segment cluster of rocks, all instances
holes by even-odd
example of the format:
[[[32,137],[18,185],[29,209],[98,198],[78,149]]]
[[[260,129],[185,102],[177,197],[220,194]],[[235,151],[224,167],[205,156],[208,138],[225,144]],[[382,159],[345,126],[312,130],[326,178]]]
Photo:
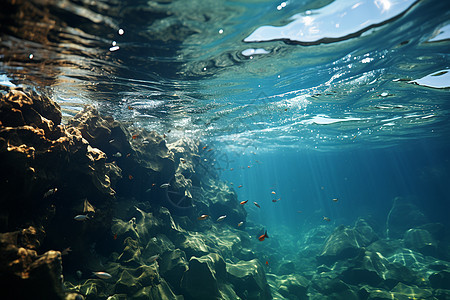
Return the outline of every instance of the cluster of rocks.
[[[202,160],[198,142],[184,139],[167,146],[163,136],[120,123],[109,117],[102,117],[93,107],[88,106],[65,125],[61,124],[60,106],[49,98],[31,91],[12,89],[1,95],[0,110],[0,168],[9,172],[1,172],[0,187],[4,192],[0,202],[2,208],[0,221],[1,283],[10,286],[11,295],[18,299],[41,294],[47,299],[101,299],[105,297],[153,298],[158,299],[211,299],[211,295],[229,299],[270,299],[270,292],[261,264],[243,246],[250,238],[248,234],[232,228],[247,217],[245,210],[238,204],[236,194],[226,185],[201,171],[198,164]],[[94,271],[109,272],[111,280],[92,277]],[[228,215],[227,219],[220,223],[214,221],[219,215]],[[196,220],[200,214],[210,215],[208,220]]]
[[[411,202],[397,197],[387,218],[386,230],[391,233],[396,232],[395,237],[387,238],[383,229],[372,220],[358,219],[353,226],[340,226],[333,228],[327,225],[319,226],[304,233],[301,239],[289,234],[288,230],[283,232],[287,240],[299,241],[295,243],[284,242],[282,251],[275,240],[277,232],[272,233],[272,239],[262,246],[256,247],[255,255],[262,257],[272,249],[272,256],[266,256],[271,265],[267,276],[274,299],[423,299],[450,299],[450,234],[441,223],[430,223],[423,213]]]

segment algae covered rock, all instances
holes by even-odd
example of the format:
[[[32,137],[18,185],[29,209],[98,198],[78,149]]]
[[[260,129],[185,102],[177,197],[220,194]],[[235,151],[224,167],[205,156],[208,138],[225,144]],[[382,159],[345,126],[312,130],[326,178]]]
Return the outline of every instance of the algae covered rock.
[[[329,300],[330,299],[342,299],[357,300],[359,299],[356,291],[352,289],[352,287],[341,280],[336,274],[330,273],[321,273],[314,276],[311,281],[311,284],[308,290],[311,294],[312,293],[316,295],[311,299],[326,299],[327,296]]]
[[[417,206],[407,200],[400,197],[396,197],[393,202],[392,207],[388,215],[386,223],[386,230],[388,238],[402,238],[405,232],[409,229],[423,225],[427,223],[427,219],[425,215],[421,212]]]
[[[62,282],[62,261],[60,252],[51,250],[39,256],[35,250],[39,245],[39,235],[42,235],[34,227],[28,228],[14,232],[0,233],[0,286],[2,289],[2,297],[5,299],[32,299],[37,295],[43,299],[64,299],[65,295]]]
[[[250,261],[240,261],[236,264],[228,263],[226,267],[229,278],[234,287],[237,294],[244,299],[270,299],[272,298],[263,267],[256,258]]]
[[[335,230],[327,240],[323,248],[322,253],[316,258],[320,263],[327,264],[331,264],[339,260],[343,260],[357,256],[363,251],[365,251],[360,248],[366,246],[366,239],[363,238],[359,232],[354,229],[343,226],[338,226]]]
[[[269,282],[272,288],[272,290],[276,290],[278,294],[286,299],[299,300],[305,300],[309,298],[307,292],[309,284],[310,284],[308,280],[302,276],[298,274],[289,274],[291,275],[276,276],[274,275],[268,276]]]
[[[433,288],[438,289],[449,289],[450,291],[450,271],[446,270],[442,270],[442,271],[431,274],[429,277],[430,284]]]
[[[404,240],[405,246],[409,248],[417,251],[425,255],[430,255],[435,256],[437,253],[437,243],[430,233],[427,230],[414,228],[407,230],[404,236]]]
[[[219,281],[226,279],[226,270],[225,263],[222,258],[218,254],[212,253],[198,258],[193,256],[189,261],[189,269],[184,274],[182,278],[181,285],[186,294],[193,299],[220,299]]]
[[[188,269],[188,264],[185,253],[181,249],[176,249],[173,251],[167,252],[163,255],[161,259],[160,270],[161,274],[172,287],[174,288],[175,292],[179,292],[178,290],[181,285],[181,280],[183,275]]]

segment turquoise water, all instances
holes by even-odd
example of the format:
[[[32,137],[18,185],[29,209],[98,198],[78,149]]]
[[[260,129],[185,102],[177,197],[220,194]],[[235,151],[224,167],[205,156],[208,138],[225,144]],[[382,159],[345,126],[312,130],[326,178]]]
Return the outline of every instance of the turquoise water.
[[[450,196],[450,39],[450,2],[437,0],[419,1],[395,0],[391,1],[301,0],[275,1],[260,0],[244,1],[110,1],[32,1],[1,5],[0,44],[0,82],[4,91],[7,86],[27,86],[49,95],[62,106],[64,123],[90,103],[101,112],[136,128],[144,128],[165,134],[168,144],[186,136],[198,140],[205,146],[200,163],[235,190],[239,201],[247,200],[248,221],[266,228],[272,241],[290,239],[294,246],[286,250],[295,252],[294,239],[301,239],[308,230],[325,226],[352,225],[359,217],[369,220],[374,228],[383,231],[394,197],[401,197],[416,205],[431,221],[449,225],[448,216]]]
[[[15,18],[24,7],[17,5],[6,6],[11,13],[3,13],[2,31],[0,71],[4,85],[29,85],[48,92],[61,104],[66,120],[80,110],[84,104],[93,104],[102,112],[123,121],[131,121],[134,125],[166,133],[168,142],[187,136],[198,138],[215,149],[209,158],[216,161],[215,167],[226,181],[244,185],[243,189],[236,189],[240,198],[260,201],[275,209],[250,210],[250,215],[258,221],[266,220],[273,226],[282,221],[292,225],[314,222],[310,214],[330,215],[335,222],[349,222],[360,214],[383,215],[395,196],[407,196],[444,222],[445,214],[437,208],[448,205],[448,151],[450,95],[448,39],[449,4],[443,1],[288,1],[279,3],[271,1],[178,1],[159,3],[109,1],[90,4],[75,1],[62,4],[50,1],[46,4],[30,2],[28,18]],[[270,191],[274,189],[282,201],[272,204]],[[426,76],[435,80],[421,85],[412,83]],[[32,20],[40,18],[36,28]],[[334,198],[340,198],[336,204],[329,201]],[[48,16],[41,12],[44,6]]]

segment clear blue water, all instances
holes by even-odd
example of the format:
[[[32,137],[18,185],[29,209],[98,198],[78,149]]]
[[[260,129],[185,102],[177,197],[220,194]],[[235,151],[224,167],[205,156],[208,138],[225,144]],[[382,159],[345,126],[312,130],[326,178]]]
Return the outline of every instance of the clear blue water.
[[[323,223],[323,216],[329,217],[333,224],[351,224],[358,217],[373,216],[381,226],[395,196],[402,196],[417,204],[431,218],[446,223],[450,197],[449,124],[450,116],[449,41],[450,3],[446,1],[362,1],[359,7],[372,6],[352,14],[356,1],[309,1],[305,0],[279,1],[186,1],[148,2],[144,1],[60,2],[30,1],[23,15],[19,6],[6,6],[2,18],[0,48],[0,72],[3,85],[26,85],[51,94],[61,105],[66,120],[81,110],[84,104],[93,104],[103,113],[167,135],[168,143],[185,136],[197,138],[214,149],[210,158],[223,179],[233,184],[241,200],[257,201],[262,207],[248,206],[250,219],[276,231],[278,224],[294,230]],[[288,26],[311,33],[306,39],[277,33],[261,42],[250,41],[251,34],[265,26],[279,27]],[[300,29],[292,25],[293,16],[303,21]]]

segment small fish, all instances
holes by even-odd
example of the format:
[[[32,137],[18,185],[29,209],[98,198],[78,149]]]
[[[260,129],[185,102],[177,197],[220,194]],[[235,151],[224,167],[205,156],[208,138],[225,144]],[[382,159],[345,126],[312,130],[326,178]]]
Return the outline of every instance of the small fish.
[[[130,106],[128,106],[128,110],[133,110],[134,108]]]
[[[239,222],[237,226],[239,227],[243,225],[245,223],[242,221],[240,222]]]
[[[87,215],[78,215],[74,217],[74,220],[80,221],[84,221],[89,219],[89,216]]]
[[[71,247],[69,247],[65,248],[65,249],[61,251],[61,254],[62,256],[67,255],[72,251]]]
[[[274,191],[270,192],[275,195],[277,193]]]
[[[114,138],[113,140],[112,138],[109,142],[110,144],[111,142],[111,144],[115,142]]]
[[[164,189],[169,187],[170,185],[170,183],[163,183],[165,184],[161,184],[160,187],[160,188]]]
[[[205,146],[201,149],[205,150],[207,147],[208,146]]]
[[[217,218],[219,219],[215,220],[218,222],[223,220],[228,216],[225,215],[223,215]]]
[[[268,233],[267,235],[267,231],[265,231],[265,233],[258,238],[259,241],[263,241],[266,239],[264,238],[269,238]]]
[[[148,188],[145,192],[146,193],[148,193],[152,191],[152,188]]]
[[[269,265],[269,262],[267,261],[266,260],[265,265]]]
[[[272,202],[275,203],[277,202],[277,199],[273,199]]]
[[[46,198],[50,196],[55,194],[58,190],[57,188],[51,188],[53,189],[49,189],[43,196],[43,198]]]
[[[128,176],[129,180],[132,180],[134,178],[132,177],[134,176],[130,175]]]
[[[163,138],[166,138],[166,134],[163,134]]]
[[[260,206],[257,202],[253,202],[256,207],[260,208]]]
[[[302,211],[300,210],[298,210],[297,213],[302,213]]]
[[[152,263],[154,262],[160,258],[160,255],[158,254],[151,256],[148,261],[150,262],[148,263]]]
[[[212,148],[210,149],[208,149],[207,152],[209,152],[213,150]]]
[[[138,138],[138,135],[136,134],[132,136],[133,141],[134,140]]]
[[[128,153],[126,156],[127,158],[130,157],[131,153]]]
[[[184,158],[180,158],[180,162],[183,163],[187,162],[186,161]]]
[[[243,186],[244,185],[239,185],[238,188],[242,188]]]
[[[285,113],[288,109],[286,109],[288,108],[284,109]]]
[[[118,236],[118,235],[116,232],[113,237],[114,240],[117,240]]]
[[[196,219],[200,220],[204,220],[208,218],[210,216],[208,215],[204,214],[202,215]]]
[[[233,171],[234,169],[235,168],[230,168],[230,171]]]
[[[331,221],[331,219],[325,216],[323,216],[323,220],[329,222]]]
[[[111,156],[118,158],[122,157],[122,154],[119,152],[116,153]]]
[[[333,198],[335,199],[331,199],[333,200],[331,201],[338,202],[338,198]]]
[[[247,166],[247,168],[251,168],[251,166]]]
[[[166,132],[170,133],[171,131],[171,129],[170,129]]]
[[[247,203],[249,201],[247,200],[243,201],[241,201],[240,204],[243,205]]]
[[[112,278],[112,275],[106,272],[93,272],[94,275],[101,279],[108,279]]]

